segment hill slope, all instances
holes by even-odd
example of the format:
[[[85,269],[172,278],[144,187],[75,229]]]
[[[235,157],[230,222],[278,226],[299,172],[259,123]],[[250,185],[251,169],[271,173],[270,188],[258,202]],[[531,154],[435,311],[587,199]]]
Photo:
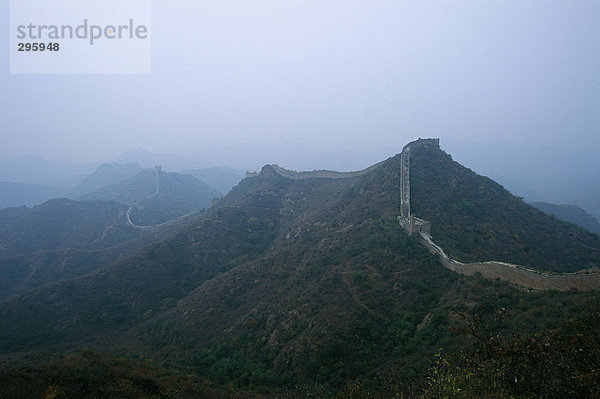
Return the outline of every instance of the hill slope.
[[[0,210],[0,300],[56,281],[80,276],[108,265],[118,259],[132,254],[137,250],[151,243],[164,239],[188,224],[190,218],[184,218],[150,229],[136,229],[127,222],[127,206],[110,201],[76,201],[65,199],[56,199],[32,208],[8,208]]]
[[[110,200],[134,206],[131,212],[131,220],[137,225],[155,225],[209,207],[212,199],[221,196],[218,192],[193,176],[175,173],[169,173],[163,172],[159,169],[146,169],[135,176],[119,183],[105,187],[82,197],[84,199],[93,199]]]
[[[135,230],[127,226],[125,216],[126,206],[109,201],[76,201],[65,199],[55,199],[31,208],[7,208],[0,210],[0,247],[2,251],[2,257],[58,249],[77,248],[96,249],[108,247],[136,236]]]
[[[411,206],[414,214],[432,222],[432,238],[449,254],[459,260],[468,262],[486,260],[503,261],[541,270],[560,272],[572,272],[592,267],[600,267],[600,237],[553,218],[525,203],[519,198],[512,195],[501,186],[488,178],[481,176],[453,161],[451,157],[438,148],[422,147],[411,152]]]
[[[125,205],[104,201],[74,201],[66,199],[56,199],[32,208],[8,208],[0,210],[0,300],[13,295],[62,279],[83,275],[107,264],[136,247],[146,244],[148,240],[131,241],[143,234],[127,224]],[[125,241],[131,244],[124,245]]]
[[[362,174],[344,178],[285,178],[272,166],[265,166],[259,176],[246,178],[221,201],[175,235],[86,276],[46,286],[0,303],[0,351],[89,348],[154,358],[166,363],[175,361],[189,368],[189,373],[219,384],[233,383],[266,392],[278,386],[295,383],[321,383],[330,394],[359,377],[393,397],[397,384],[418,384],[429,364],[425,362],[441,347],[459,349],[465,345],[464,339],[453,337],[449,328],[458,322],[458,312],[494,314],[494,304],[512,309],[510,326],[518,330],[561,326],[561,320],[573,314],[576,305],[595,299],[592,293],[555,293],[548,295],[523,292],[500,283],[460,276],[444,268],[415,238],[407,236],[395,221],[399,210],[399,156],[395,156]],[[456,226],[478,225],[477,212],[489,213],[491,218],[530,213],[551,226],[542,232],[552,245],[568,237],[582,238],[563,250],[594,262],[595,241],[571,225],[560,223],[521,202],[497,185],[452,162],[447,155],[434,148],[415,154],[413,189],[421,199],[421,209],[413,196],[414,213],[432,220],[435,238],[459,249],[467,243],[484,255],[499,256],[499,248],[448,233]],[[496,237],[513,236],[515,257],[549,263],[557,251],[547,254],[544,246],[533,246],[525,253],[518,244],[525,242],[514,237],[525,224],[499,222],[488,227]],[[455,206],[456,197],[464,195],[476,215]],[[428,192],[441,196],[426,199]]]
[[[458,277],[442,267],[416,240],[405,235],[395,222],[398,173],[394,159],[365,176],[345,179],[288,179],[278,175],[272,167],[265,167],[261,176],[244,180],[208,214],[200,217],[197,223],[164,242],[152,246],[132,257],[88,276],[33,291],[24,296],[0,303],[2,351],[41,348],[57,344],[72,346],[74,342],[87,342],[95,336],[97,346],[109,341],[113,350],[137,351],[164,356],[173,348],[186,349],[181,354],[189,364],[206,365],[208,375],[219,380],[225,378],[210,359],[214,350],[220,362],[230,361],[243,353],[229,341],[243,339],[239,344],[248,345],[248,362],[264,373],[282,370],[282,383],[296,374],[307,378],[324,378],[330,367],[335,367],[335,384],[341,384],[350,373],[363,372],[375,366],[376,357],[360,362],[365,353],[372,353],[372,333],[386,345],[376,350],[380,357],[401,343],[394,343],[393,323],[405,323],[413,335],[418,322],[437,308],[437,304]],[[444,316],[426,330],[434,340],[445,334],[441,328]],[[234,366],[231,378],[238,379],[249,364]],[[269,377],[257,377],[256,381],[266,383]],[[181,318],[182,314],[193,309],[191,316]],[[414,352],[420,337],[410,345]],[[340,364],[355,365],[346,371]],[[348,347],[354,347],[356,351],[345,353]]]
[[[84,178],[79,184],[70,190],[70,195],[74,197],[80,197],[86,194],[94,192],[108,186],[116,184],[128,179],[136,175],[142,170],[138,163],[125,164],[111,163],[109,164],[102,164],[92,173]]]
[[[9,182],[0,182],[0,208],[24,206],[32,206],[40,204],[53,198],[55,198],[65,195],[66,189],[41,185]]]
[[[583,209],[575,205],[559,205],[543,202],[532,202],[531,205],[547,214],[556,216],[558,219],[569,222],[582,227],[593,233],[600,234],[600,224],[594,216],[588,213]]]
[[[245,173],[243,172],[232,168],[222,167],[214,167],[210,168],[196,169],[184,170],[179,173],[191,175],[203,181],[203,182],[217,190],[224,195],[226,194],[245,177]]]

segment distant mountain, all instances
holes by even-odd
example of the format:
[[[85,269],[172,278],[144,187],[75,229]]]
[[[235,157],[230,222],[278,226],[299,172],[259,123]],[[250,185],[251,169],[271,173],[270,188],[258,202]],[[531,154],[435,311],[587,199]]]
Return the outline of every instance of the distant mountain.
[[[204,385],[243,387],[273,398],[278,387],[299,387],[300,391],[282,397],[332,397],[346,386],[379,392],[385,397],[394,397],[399,386],[408,394],[427,384],[426,371],[439,348],[459,352],[467,346],[468,339],[453,334],[461,320],[477,313],[494,320],[493,336],[512,337],[511,333],[542,332],[562,326],[581,304],[597,302],[595,293],[567,292],[533,293],[499,282],[462,276],[445,269],[414,235],[409,237],[396,222],[399,211],[400,161],[399,154],[361,173],[342,174],[318,172],[298,174],[267,164],[258,175],[245,178],[220,201],[172,235],[85,276],[45,286],[0,302],[0,353],[46,349],[71,351],[82,347],[155,361],[161,365],[178,365]],[[432,234],[437,243],[460,260],[504,260],[543,270],[570,271],[600,265],[600,237],[537,211],[488,178],[482,177],[457,163],[437,147],[425,146],[411,153],[411,202],[415,215],[432,221]],[[498,322],[495,305],[507,310],[507,321]],[[303,389],[322,389],[319,395],[307,394]]]
[[[91,174],[87,176],[76,186],[69,191],[70,196],[75,197],[79,197],[84,195],[101,189],[108,186],[121,182],[138,174],[142,169],[138,163],[125,164],[111,163],[109,164],[102,164]]]
[[[569,203],[578,205],[595,216],[596,220],[600,220],[600,174],[595,174],[590,176],[574,177],[568,180],[565,188],[564,203]]]
[[[209,166],[198,157],[193,155],[191,156],[187,155],[173,154],[156,153],[148,151],[142,148],[137,148],[125,152],[112,160],[112,162],[124,164],[129,163],[137,163],[146,168],[154,167],[156,165],[161,165],[163,168],[176,171],[184,169],[192,169],[200,167]]]
[[[109,200],[133,206],[130,216],[133,223],[145,226],[163,223],[183,215],[204,209],[210,206],[213,199],[221,196],[219,192],[192,176],[183,174],[163,172],[160,168],[146,169],[135,176],[121,182],[103,188],[94,192],[84,195],[82,199],[90,199]]]
[[[169,170],[178,171],[217,167],[229,167],[240,170],[259,170],[264,164],[271,163],[286,165],[290,168],[303,170],[324,169],[329,169],[345,171],[364,168],[380,160],[382,156],[386,156],[391,152],[382,150],[357,151],[344,148],[344,143],[341,143],[339,148],[333,148],[329,145],[325,148],[318,145],[307,145],[306,143],[290,142],[275,142],[268,145],[252,143],[247,143],[210,147],[196,153],[186,155],[155,153],[139,148],[127,151],[110,162],[125,163],[139,162],[142,167],[152,167],[158,164]]]
[[[557,272],[572,272],[594,266],[600,266],[600,239],[597,235],[583,231],[569,224],[552,218],[524,202],[490,179],[479,175],[456,162],[442,150],[425,147],[411,153],[411,210],[419,217],[432,222],[431,232],[434,239],[444,250],[461,261],[495,260],[517,264],[536,269]]]
[[[444,145],[456,160],[481,174],[499,179],[513,194],[524,197],[528,201],[575,204],[592,213],[598,220],[600,217],[600,155],[587,151],[578,151],[547,146],[543,142],[538,146],[520,145],[504,142],[489,143],[483,142],[468,142],[452,140],[444,140]]]
[[[0,181],[41,185],[68,188],[74,186],[86,175],[92,172],[97,166],[97,164],[75,164],[62,161],[52,160],[48,160],[35,155],[28,155],[16,158],[0,160]]]
[[[179,173],[191,175],[199,179],[211,187],[213,187],[223,195],[227,193],[245,177],[245,172],[240,171],[232,168],[222,167],[213,167],[211,168],[183,170]]]
[[[522,182],[503,176],[492,174],[488,176],[488,177],[500,184],[508,190],[514,195],[525,199],[542,198],[540,194],[532,190],[528,187]]]
[[[556,216],[557,218],[577,225],[597,234],[600,234],[600,224],[594,216],[588,213],[583,209],[574,205],[559,205],[541,202],[532,202],[531,205],[544,212],[547,214]]]
[[[108,265],[122,257],[131,255],[140,248],[156,241],[163,239],[187,224],[190,219],[183,219],[148,230],[135,229],[128,223],[126,213],[127,206],[108,201],[87,201],[81,202],[63,199],[57,199],[33,208],[9,208],[0,210],[0,301],[6,298],[50,283],[83,275]]]
[[[23,206],[32,206],[40,204],[50,199],[60,197],[65,195],[67,190],[63,188],[32,184],[5,182],[0,182],[0,208]]]
[[[6,208],[0,210],[0,248],[2,257],[58,249],[77,248],[96,249],[108,247],[131,238],[137,234],[134,229],[128,226],[126,222],[126,214],[127,206],[110,201],[75,201],[62,198],[51,200],[41,205],[30,208]]]

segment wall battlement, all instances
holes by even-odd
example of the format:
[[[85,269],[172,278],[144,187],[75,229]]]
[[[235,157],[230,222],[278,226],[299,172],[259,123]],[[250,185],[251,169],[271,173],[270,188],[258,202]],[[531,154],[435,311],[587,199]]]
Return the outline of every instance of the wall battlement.
[[[261,174],[266,174],[267,170],[274,172],[279,175],[287,178],[296,180],[321,178],[322,179],[332,179],[349,178],[361,176],[379,167],[384,161],[359,171],[341,172],[327,170],[299,171],[301,172],[285,169],[275,164],[273,165],[266,165],[261,172]]]
[[[402,218],[403,222],[403,226],[411,226],[409,234],[412,234],[412,228],[415,224],[410,221],[411,214],[410,207],[410,163],[411,149],[417,149],[426,146],[431,146],[439,149],[439,138],[431,138],[425,139],[419,138],[419,139],[409,143],[403,147],[401,154],[400,178],[401,180],[400,184],[401,198],[401,215],[399,219]],[[424,222],[420,219],[417,220]]]
[[[468,263],[462,263],[451,258],[445,253],[441,247],[434,243],[429,234],[420,231],[420,236],[421,240],[431,253],[439,255],[441,263],[447,268],[455,272],[463,275],[472,276],[478,273],[485,278],[490,279],[499,279],[523,287],[535,290],[548,291],[546,290],[568,291],[574,289],[584,291],[588,291],[600,288],[600,273],[593,270],[585,270],[577,273],[555,274],[546,273],[526,268],[518,265],[495,261],[491,261]]]
[[[431,222],[427,221],[417,218],[413,215],[407,218],[402,216],[398,216],[398,222],[406,232],[410,235],[414,233],[422,233],[430,235],[431,231]]]
[[[414,150],[426,146],[430,146],[434,148],[440,148],[440,143],[439,145],[440,139],[438,138],[420,138],[416,140],[409,143],[404,146],[403,151],[408,148],[412,148]]]
[[[431,239],[431,223],[416,217],[410,213],[410,155],[412,150],[426,146],[431,146],[439,149],[439,139],[419,139],[406,145],[401,153],[400,172],[401,181],[400,185],[401,211],[398,221],[401,226],[408,234],[419,233],[422,243],[428,248],[431,253],[438,255],[442,264],[447,268],[462,275],[474,275],[478,273],[489,279],[500,279],[527,288],[537,290],[555,290],[564,291],[575,289],[587,291],[600,288],[600,273],[595,270],[588,270],[576,273],[562,274],[550,274],[526,268],[518,265],[495,261],[490,261],[470,263],[462,263],[451,258]]]
[[[410,218],[411,213],[410,212],[410,146],[406,146],[403,150],[401,154],[401,169],[400,176],[401,180],[400,184],[401,190],[401,217],[406,219]]]

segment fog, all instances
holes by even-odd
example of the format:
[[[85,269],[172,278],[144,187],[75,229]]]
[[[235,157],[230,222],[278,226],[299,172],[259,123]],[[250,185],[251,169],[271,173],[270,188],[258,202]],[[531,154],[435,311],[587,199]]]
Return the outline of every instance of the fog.
[[[230,1],[153,1],[151,34],[152,46],[152,72],[148,75],[9,75],[8,51],[0,52],[0,159],[32,154],[79,163],[111,160],[134,148],[163,153],[193,154],[230,153],[250,157],[234,167],[272,162],[304,168],[310,161],[315,168],[349,169],[362,167],[400,151],[405,143],[421,136],[469,142],[503,142],[587,151],[600,155],[600,51],[598,41],[600,22],[600,2],[586,1]],[[8,26],[1,24],[0,48],[8,48]],[[9,2],[4,0],[0,10],[6,22],[9,14]],[[229,162],[217,157],[213,163]]]

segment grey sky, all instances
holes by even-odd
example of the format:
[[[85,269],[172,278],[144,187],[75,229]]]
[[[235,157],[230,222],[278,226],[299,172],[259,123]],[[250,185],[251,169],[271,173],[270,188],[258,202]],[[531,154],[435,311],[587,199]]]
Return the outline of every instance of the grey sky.
[[[528,144],[541,143],[600,152],[600,1],[555,1],[434,1],[215,1],[154,0],[152,14],[152,75],[9,75],[8,51],[0,51],[0,159],[35,153],[48,157],[79,161],[110,159],[129,149],[141,146],[149,151],[186,154],[206,151],[209,147],[245,144],[262,145],[291,142],[310,148],[373,152],[400,147],[413,138],[429,136],[471,141],[505,141]],[[0,48],[8,48],[9,1],[1,0]]]

